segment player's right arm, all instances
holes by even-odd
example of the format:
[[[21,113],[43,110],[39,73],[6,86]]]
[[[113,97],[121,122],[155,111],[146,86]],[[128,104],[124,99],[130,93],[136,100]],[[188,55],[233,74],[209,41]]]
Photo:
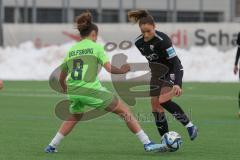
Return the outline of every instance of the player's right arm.
[[[67,83],[66,85],[67,72],[62,70],[60,74],[60,76],[59,81],[62,88],[63,93],[67,93]]]
[[[130,67],[129,64],[125,64],[120,67],[122,68],[118,68],[114,66],[111,64],[109,63],[111,62],[108,62],[104,64],[104,67],[106,70],[107,71],[110,73],[115,74],[124,74],[130,71]]]
[[[119,68],[113,65],[109,62],[109,59],[105,52],[104,48],[103,47],[99,45],[98,48],[98,59],[100,64],[104,67],[107,72],[114,74],[124,74],[128,72],[129,70],[130,72],[130,68],[129,64],[125,64],[120,67],[122,68]]]
[[[59,82],[62,89],[63,94],[64,93],[67,93],[67,86],[66,81],[68,73],[67,59],[66,57],[60,67],[61,70],[59,78]]]
[[[238,48],[235,60],[234,70],[234,74],[237,74],[238,70],[239,70],[238,65],[238,63],[240,55],[240,34],[239,32],[237,42]]]

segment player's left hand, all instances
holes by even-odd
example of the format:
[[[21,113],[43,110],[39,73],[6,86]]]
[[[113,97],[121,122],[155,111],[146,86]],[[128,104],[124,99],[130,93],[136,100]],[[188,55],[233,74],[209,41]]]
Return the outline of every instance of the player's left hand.
[[[182,91],[182,90],[180,86],[176,85],[173,86],[173,87],[175,94],[175,96],[179,97],[180,95],[181,97]]]

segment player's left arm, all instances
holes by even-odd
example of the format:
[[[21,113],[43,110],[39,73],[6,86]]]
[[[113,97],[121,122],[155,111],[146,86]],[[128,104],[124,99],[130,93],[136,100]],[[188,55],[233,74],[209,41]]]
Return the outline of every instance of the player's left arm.
[[[105,70],[109,72],[109,73],[116,74],[124,74],[130,71],[130,65],[129,64],[125,64],[120,67],[122,68],[119,68],[113,65],[109,62],[107,62],[103,65],[105,69]]]
[[[176,95],[176,96],[180,96],[182,93],[182,87],[181,89],[182,85],[183,72],[183,68],[181,64],[181,62],[177,56],[174,57],[170,59],[169,60],[170,64],[171,62],[173,69],[172,67],[172,72],[174,75],[174,85],[173,87],[175,91]]]
[[[181,62],[177,56],[174,57],[170,59],[169,60],[169,61],[172,65],[172,73],[175,75],[174,80],[174,84],[179,86],[180,87],[182,86],[183,70],[183,68]]]
[[[174,84],[173,89],[175,93],[176,96],[180,96],[182,93],[182,84],[183,72],[183,68],[174,48],[172,45],[171,39],[168,37],[167,36],[163,42],[162,41],[163,51],[164,49],[167,55],[167,57],[166,58],[171,65],[171,69],[170,67],[171,73],[172,73],[174,78],[173,80]]]
[[[99,62],[105,69],[108,72],[114,74],[124,74],[130,71],[130,66],[129,64],[125,64],[123,65],[119,68],[110,63],[109,59],[103,47],[101,46],[99,46],[98,56]]]

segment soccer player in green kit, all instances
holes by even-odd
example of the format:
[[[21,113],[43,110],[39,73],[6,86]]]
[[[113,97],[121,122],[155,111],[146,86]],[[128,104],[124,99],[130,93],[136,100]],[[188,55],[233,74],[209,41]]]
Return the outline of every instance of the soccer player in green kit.
[[[105,68],[109,72],[113,74],[124,74],[131,70],[128,64],[123,65],[120,69],[110,64],[109,60],[102,46],[96,43],[98,32],[98,28],[92,21],[92,17],[89,12],[85,12],[80,15],[76,18],[77,27],[80,33],[82,40],[71,47],[61,67],[60,82],[63,92],[67,93],[68,97],[71,102],[70,109],[71,116],[67,120],[63,122],[57,133],[48,146],[43,150],[47,153],[52,153],[57,152],[56,148],[57,148],[63,138],[69,134],[77,123],[81,120],[81,116],[84,111],[84,107],[88,106],[92,107],[96,109],[103,110],[114,113],[118,115],[123,118],[126,124],[130,131],[136,135],[143,144],[145,151],[160,151],[162,152],[167,150],[167,146],[164,144],[156,144],[150,141],[147,135],[141,128],[138,122],[126,106],[112,94],[112,93],[102,86],[97,77],[97,69],[99,64]]]

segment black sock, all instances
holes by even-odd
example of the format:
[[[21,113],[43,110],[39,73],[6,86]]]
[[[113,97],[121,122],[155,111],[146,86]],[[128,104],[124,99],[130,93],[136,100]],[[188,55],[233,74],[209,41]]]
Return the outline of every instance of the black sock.
[[[155,123],[157,127],[158,131],[160,135],[161,136],[162,136],[166,133],[168,132],[168,125],[166,117],[164,112],[160,113],[161,112],[152,112],[155,118]]]
[[[161,104],[161,106],[174,116],[181,124],[182,122],[182,125],[186,126],[190,121],[188,117],[184,112],[180,106],[174,102],[170,100],[171,101],[168,101],[164,103]]]

